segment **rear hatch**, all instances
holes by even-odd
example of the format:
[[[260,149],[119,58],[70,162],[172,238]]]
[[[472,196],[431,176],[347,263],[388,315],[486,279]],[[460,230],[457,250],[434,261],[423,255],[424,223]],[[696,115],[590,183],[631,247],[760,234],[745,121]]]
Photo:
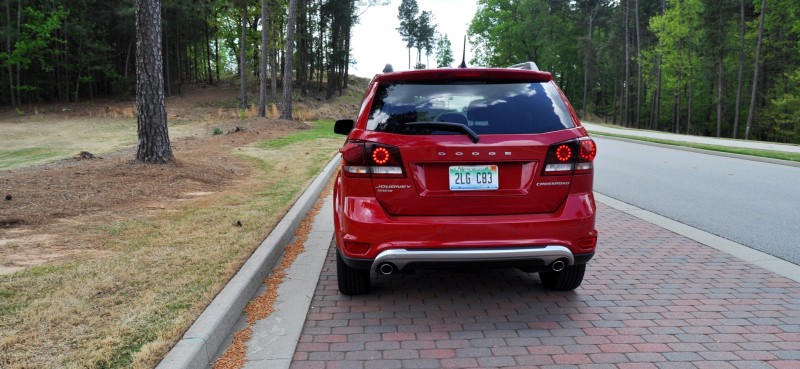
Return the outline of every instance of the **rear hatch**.
[[[548,213],[555,211],[567,197],[575,167],[573,163],[580,153],[581,144],[578,138],[582,136],[557,88],[549,79],[549,74],[537,73],[534,79],[493,79],[486,75],[479,79],[441,79],[380,82],[377,86],[361,140],[366,158],[373,168],[371,177],[374,194],[386,212],[392,215],[415,216],[433,215],[446,216],[497,215]],[[548,163],[560,164],[558,148],[562,157],[569,154],[570,169],[549,166],[552,170],[544,171]]]

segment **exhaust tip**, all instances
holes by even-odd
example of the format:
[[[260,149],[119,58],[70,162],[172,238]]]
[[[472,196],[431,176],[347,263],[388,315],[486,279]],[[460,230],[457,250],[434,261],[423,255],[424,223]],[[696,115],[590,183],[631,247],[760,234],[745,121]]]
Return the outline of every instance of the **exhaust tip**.
[[[566,263],[562,260],[561,259],[554,261],[551,265],[552,272],[553,271],[558,272],[562,270],[566,267]]]
[[[391,275],[395,270],[395,266],[390,263],[384,263],[380,265],[379,264],[378,270],[381,274],[386,275]]]

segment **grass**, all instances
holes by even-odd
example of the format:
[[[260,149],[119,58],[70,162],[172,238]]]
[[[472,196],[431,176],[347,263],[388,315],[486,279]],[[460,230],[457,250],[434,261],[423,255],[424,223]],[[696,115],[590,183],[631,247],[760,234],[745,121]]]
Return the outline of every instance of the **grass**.
[[[315,122],[312,129],[294,133],[278,139],[262,142],[259,147],[267,149],[278,149],[298,142],[307,140],[313,137],[331,139],[341,138],[340,142],[344,140],[344,136],[338,135],[333,132],[334,121],[330,120],[321,120],[316,122]]]
[[[2,145],[0,149],[0,171],[50,162],[71,157],[82,151],[88,151],[96,155],[101,155],[135,145],[137,141],[137,124],[135,118],[86,117],[77,118],[59,119],[50,116],[25,118],[18,122],[0,122],[3,134]],[[197,132],[195,126],[190,124],[174,124],[170,120],[169,133],[171,138],[193,135]]]
[[[251,163],[252,174],[224,191],[184,202],[176,209],[145,217],[94,224],[60,225],[66,231],[81,232],[79,239],[86,247],[103,250],[102,257],[86,253],[71,260],[34,267],[0,279],[0,365],[5,369],[38,367],[93,368],[151,368],[157,363],[265,237],[304,188],[341,145],[343,138],[333,137],[330,121],[316,123],[314,128],[277,141],[268,141],[242,147],[234,153]],[[238,220],[243,226],[233,226]]]
[[[602,136],[615,137],[641,141],[670,145],[700,149],[721,152],[745,155],[798,162],[800,162],[800,153],[784,152],[776,151],[734,147],[685,142],[629,135],[624,135],[601,132],[590,132],[596,136]]]
[[[41,147],[31,147],[12,150],[0,150],[0,170],[10,169],[35,163],[46,162],[52,159],[65,156],[69,154],[66,150],[57,150]]]

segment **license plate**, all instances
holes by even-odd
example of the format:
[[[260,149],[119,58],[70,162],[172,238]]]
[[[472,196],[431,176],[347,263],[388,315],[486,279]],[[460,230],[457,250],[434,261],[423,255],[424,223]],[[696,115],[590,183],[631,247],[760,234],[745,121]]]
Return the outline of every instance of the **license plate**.
[[[497,190],[499,182],[498,165],[478,165],[474,166],[449,166],[449,188],[454,191],[459,190]]]

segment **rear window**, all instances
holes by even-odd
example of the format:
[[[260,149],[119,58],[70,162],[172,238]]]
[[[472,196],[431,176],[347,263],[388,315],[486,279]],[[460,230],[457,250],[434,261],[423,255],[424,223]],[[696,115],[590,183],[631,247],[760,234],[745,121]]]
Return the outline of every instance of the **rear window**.
[[[549,82],[493,83],[436,83],[386,83],[380,84],[370,109],[367,130],[401,134],[453,134],[453,132],[425,128],[405,126],[406,122],[448,122],[466,125],[478,134],[533,134],[573,128],[574,124],[565,104],[555,86]]]

